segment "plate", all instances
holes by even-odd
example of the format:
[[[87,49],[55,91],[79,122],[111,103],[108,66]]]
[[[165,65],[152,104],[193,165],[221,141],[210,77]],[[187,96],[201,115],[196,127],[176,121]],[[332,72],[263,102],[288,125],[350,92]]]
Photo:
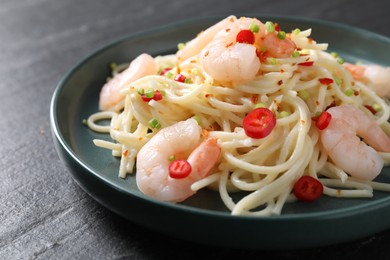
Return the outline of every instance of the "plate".
[[[143,195],[137,188],[134,175],[122,179],[118,177],[119,160],[112,157],[110,151],[94,146],[92,139],[99,138],[109,140],[109,136],[93,132],[82,124],[82,120],[98,110],[99,91],[109,74],[108,64],[112,62],[128,62],[144,51],[152,55],[170,54],[176,51],[177,43],[187,41],[201,31],[224,17],[209,17],[200,19],[189,20],[130,35],[95,51],[81,61],[64,77],[55,90],[51,104],[51,126],[55,145],[59,155],[66,165],[75,181],[92,197],[104,206],[123,217],[147,228],[178,238],[205,244],[232,248],[269,250],[316,247],[349,241],[371,235],[377,232],[390,228],[390,194],[375,191],[373,199],[342,199],[323,197],[313,203],[292,203],[285,205],[282,215],[269,217],[232,216],[223,205],[217,193],[206,189],[180,204],[176,204],[156,201]],[[374,33],[345,25],[295,17],[257,16],[260,20],[277,22],[286,32],[295,28],[305,29],[312,28],[312,37],[319,42],[326,42],[330,44],[330,51],[336,51],[349,62],[363,61],[385,65],[390,59],[390,39]],[[390,183],[390,168],[386,167],[380,176],[381,181]]]

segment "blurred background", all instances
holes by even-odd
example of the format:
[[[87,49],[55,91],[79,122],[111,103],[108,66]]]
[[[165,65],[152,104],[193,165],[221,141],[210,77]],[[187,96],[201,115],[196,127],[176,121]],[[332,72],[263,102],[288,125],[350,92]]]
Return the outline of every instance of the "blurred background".
[[[297,251],[271,252],[258,252],[208,247],[177,240],[133,224],[108,211],[88,196],[73,180],[65,167],[56,154],[50,133],[49,104],[55,88],[66,72],[82,58],[106,44],[130,34],[187,19],[195,19],[200,17],[236,15],[284,15],[311,18],[346,24],[372,31],[390,37],[390,0],[368,1],[346,0],[333,1],[303,0],[231,0],[227,1],[187,0],[141,0],[0,0],[0,111],[5,116],[0,126],[0,229],[0,259],[152,259],[169,258],[192,259],[205,258],[218,259],[233,258],[302,259],[334,259],[359,256],[370,257],[381,251],[382,255],[369,259],[381,259],[386,248],[389,256],[390,235],[388,231],[366,238],[341,245]]]

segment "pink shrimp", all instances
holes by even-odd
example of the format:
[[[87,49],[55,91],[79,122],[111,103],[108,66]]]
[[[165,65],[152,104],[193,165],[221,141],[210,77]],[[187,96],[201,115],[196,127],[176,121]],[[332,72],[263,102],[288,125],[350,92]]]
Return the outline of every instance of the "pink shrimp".
[[[324,148],[334,163],[343,170],[352,176],[363,179],[370,180],[374,179],[380,172],[383,167],[384,163],[377,151],[386,152],[390,152],[390,139],[377,123],[362,111],[352,105],[343,105],[330,108],[326,111],[332,115],[331,120],[327,128],[321,131],[321,141]],[[363,138],[364,142],[360,140],[359,136]]]
[[[149,141],[143,147],[139,152],[137,158],[137,169],[136,180],[138,188],[145,194],[156,199],[163,201],[180,202],[193,195],[195,192],[191,190],[191,186],[194,182],[207,176],[218,161],[221,151],[215,138],[206,138],[203,142],[201,139],[202,129],[194,119],[188,119],[188,120],[180,122],[168,127],[162,129]],[[168,168],[170,163],[169,157],[173,155],[177,159],[187,159],[192,168],[190,175],[182,179],[175,179],[170,177]]]
[[[380,96],[386,98],[390,98],[390,67],[384,67],[377,65],[356,65],[348,63],[344,63],[344,65],[352,75],[354,79],[359,81],[363,81],[368,84],[369,87],[373,90]]]
[[[104,85],[100,93],[99,106],[101,110],[108,110],[113,109],[115,105],[123,99],[123,97],[120,93],[120,90],[127,86],[138,79],[145,76],[149,75],[156,74],[158,70],[158,66],[154,60],[150,55],[146,54],[142,54],[132,61],[127,69],[122,72],[118,74]]]
[[[270,33],[265,31],[265,26],[257,18],[247,18],[243,17],[228,24],[228,26],[218,32],[210,43],[205,46],[200,54],[200,61],[206,72],[219,82],[226,83],[238,83],[253,80],[256,76],[261,66],[261,62],[258,56],[258,51],[265,48],[270,56],[278,58],[290,57],[296,48],[295,43],[291,40],[287,38],[283,40],[279,39],[274,32]],[[259,31],[254,34],[254,44],[236,42],[237,34],[242,30],[248,30],[251,25],[258,25]]]

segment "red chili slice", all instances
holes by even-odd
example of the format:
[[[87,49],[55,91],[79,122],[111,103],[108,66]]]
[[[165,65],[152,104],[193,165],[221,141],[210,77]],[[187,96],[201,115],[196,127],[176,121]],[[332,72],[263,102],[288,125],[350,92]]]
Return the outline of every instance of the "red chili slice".
[[[172,68],[164,68],[160,73],[160,75],[165,75],[168,71],[172,70]]]
[[[315,63],[312,61],[308,61],[310,62],[306,62],[298,63],[298,65],[303,66],[311,66]]]
[[[169,176],[172,178],[177,179],[181,179],[187,177],[191,173],[192,169],[192,168],[189,162],[185,160],[176,160],[169,164]]]
[[[153,95],[153,100],[158,101],[162,99],[163,98],[162,93],[158,90],[156,90],[154,96]]]
[[[163,97],[161,92],[157,90],[156,90],[153,97],[148,98],[145,94],[142,94],[141,97],[144,102],[148,102],[152,100],[153,98],[153,100],[158,101],[162,99]]]
[[[267,108],[256,108],[249,113],[243,120],[243,127],[247,136],[253,138],[259,139],[268,136],[276,125],[276,118],[273,112]]]
[[[186,77],[185,76],[181,74],[177,74],[174,79],[176,81],[184,83],[186,79]]]
[[[333,79],[329,78],[319,78],[319,82],[324,85],[329,85],[333,83],[334,82]]]
[[[145,96],[147,95],[143,94],[142,93],[141,98],[144,102],[148,102],[153,99],[153,97],[149,98]]]
[[[318,129],[322,130],[328,127],[329,124],[332,117],[331,114],[325,111],[320,114],[320,115],[317,119],[315,124]]]
[[[249,30],[242,30],[237,34],[236,39],[236,41],[240,43],[242,43],[253,44],[255,41],[255,37],[253,32]]]
[[[310,202],[315,200],[321,197],[323,193],[323,186],[321,182],[314,178],[310,176],[302,176],[294,185],[293,192],[296,197],[300,200]]]
[[[369,105],[365,105],[365,106],[371,113],[375,115],[377,111],[371,106]]]

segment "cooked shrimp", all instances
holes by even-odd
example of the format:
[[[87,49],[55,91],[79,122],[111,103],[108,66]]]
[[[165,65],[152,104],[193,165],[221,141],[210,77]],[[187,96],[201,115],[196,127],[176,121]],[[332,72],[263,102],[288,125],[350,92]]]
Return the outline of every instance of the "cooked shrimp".
[[[218,160],[221,152],[221,150],[215,138],[208,138],[201,142],[202,129],[194,119],[189,119],[178,123],[160,130],[139,152],[137,158],[137,168],[136,181],[139,188],[143,193],[149,196],[162,201],[178,202],[182,201],[196,193],[189,188],[196,181],[208,175]],[[187,161],[191,164],[192,170],[189,176],[182,179],[175,179],[170,177],[168,168],[170,163],[169,157],[173,155],[177,159],[185,159],[189,155]]]
[[[366,82],[368,86],[376,92],[380,97],[390,98],[390,67],[384,67],[377,65],[356,65],[348,63],[344,63],[344,65],[351,73],[355,80],[362,80]]]
[[[145,76],[149,75],[156,74],[158,70],[158,65],[150,55],[146,54],[142,54],[132,61],[127,69],[120,73],[116,75],[109,81],[104,85],[100,93],[99,106],[101,110],[108,110],[112,109],[115,105],[123,99],[123,97],[120,93],[120,90],[127,86],[138,79]]]
[[[199,53],[214,37],[218,32],[224,29],[230,27],[228,26],[238,19],[234,16],[228,16],[228,17],[224,19],[198,34],[197,37],[186,43],[183,49],[179,50],[176,55],[177,55],[177,59],[179,63]]]
[[[324,148],[334,163],[343,170],[352,176],[363,179],[370,180],[374,179],[380,172],[383,167],[384,163],[377,151],[386,152],[390,152],[390,139],[377,123],[362,111],[352,105],[343,105],[329,108],[327,112],[333,115],[327,128],[321,131],[321,141]],[[364,142],[360,140],[359,136],[364,139]]]
[[[258,19],[252,18],[245,18],[243,17],[229,24],[229,26],[218,32],[210,43],[204,47],[200,54],[200,60],[206,72],[219,82],[226,83],[233,83],[249,81],[254,79],[260,68],[261,64],[260,60],[257,54],[258,50],[265,48],[270,56],[278,58],[290,57],[296,48],[294,42],[287,38],[283,40],[279,39],[274,32],[270,33],[265,31],[265,26]],[[252,24],[256,24],[259,28],[259,32],[254,33],[254,44],[236,42],[237,34],[242,30],[248,30]]]

